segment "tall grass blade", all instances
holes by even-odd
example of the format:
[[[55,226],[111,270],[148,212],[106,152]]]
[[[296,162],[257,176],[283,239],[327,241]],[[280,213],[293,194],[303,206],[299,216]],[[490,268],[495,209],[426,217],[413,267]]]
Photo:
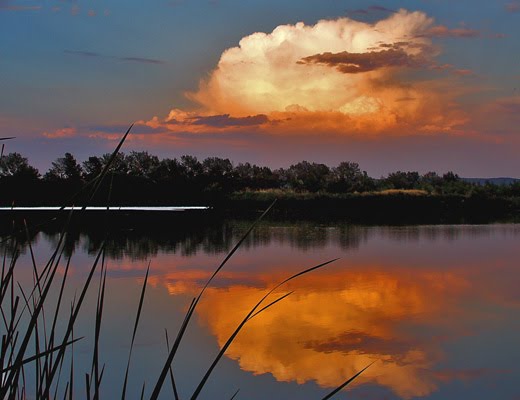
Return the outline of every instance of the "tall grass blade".
[[[377,361],[377,360],[371,363],[358,372],[339,386],[323,398],[322,400],[326,400],[331,398],[332,397],[340,391],[347,386],[358,377],[367,369]]]
[[[60,309],[64,291],[65,285],[67,278],[71,260],[72,254],[68,257],[62,281],[54,314],[53,322],[51,327],[50,336],[48,344],[50,346],[54,346],[54,340],[57,322]],[[49,362],[52,363],[52,357]],[[72,386],[72,381],[71,384]]]
[[[143,383],[140,399],[142,400],[144,399],[145,387],[145,382],[143,382]]]
[[[54,275],[56,273],[58,264],[56,264],[54,268],[50,271],[50,275],[46,282],[41,295],[31,317],[23,339],[18,351],[14,364],[18,367],[12,370],[7,376],[5,386],[0,389],[0,398],[4,398],[6,396],[8,388],[12,385],[16,386],[17,381],[24,356],[26,350],[30,339],[37,323],[38,318],[50,289]],[[59,354],[64,350],[65,346],[59,349]],[[68,342],[68,338],[61,343],[64,344]],[[57,254],[59,248],[57,248],[54,254]]]
[[[134,125],[133,123],[132,123],[118,144],[116,148],[112,154],[109,160],[100,173],[100,174],[93,179],[94,185],[93,189],[90,196],[89,201],[92,201],[98,190],[103,180],[113,163],[115,159],[127,137]],[[86,205],[82,208],[85,209]]]
[[[175,341],[165,364],[158,379],[151,396],[150,400],[157,400],[172,362],[194,311],[203,294],[214,278],[234,254],[249,235],[254,228],[274,206],[276,202],[276,198],[270,205],[251,226],[227,255],[208,280],[196,298],[192,303],[188,310],[184,320],[179,330]]]
[[[69,390],[69,400],[73,400],[74,382],[74,344],[72,344],[71,347],[71,357],[70,370],[70,374],[69,383],[70,381]],[[73,340],[74,338],[74,329],[72,329],[71,335]],[[71,315],[75,306],[71,305]]]
[[[69,391],[70,382],[67,382],[66,385],[64,392],[63,400],[66,400],[67,399],[68,389]],[[73,399],[71,398],[70,398],[71,400]]]
[[[293,293],[294,293],[294,291],[290,291],[292,292],[287,293],[263,307],[254,313],[248,320],[248,321],[252,319],[256,316],[264,311],[270,307],[281,301]]]
[[[80,310],[87,291],[90,285],[91,281],[100,259],[101,255],[104,250],[105,246],[105,242],[103,242],[90,271],[81,293],[75,307],[74,311],[69,320],[69,323],[63,338],[63,343],[66,343],[68,340],[75,322]],[[50,383],[53,379],[56,372],[59,364],[61,360],[64,355],[64,347],[58,351],[56,359],[53,364],[51,370],[49,377],[49,382],[47,382],[45,390],[43,394],[44,397],[48,397],[50,387]]]
[[[130,363],[134,344],[137,330],[139,323],[143,304],[146,290],[147,282],[149,274],[150,267],[150,263],[149,261],[142,289],[135,321],[132,336],[128,359],[126,368],[124,381],[121,398],[123,400],[126,398],[126,393]]]
[[[91,393],[90,386],[90,380],[89,375],[87,372],[85,375],[85,381],[86,387],[85,385],[86,391],[86,398],[89,400],[91,399],[90,391]]]
[[[76,342],[82,339],[83,339],[83,337],[79,337],[66,343],[48,350],[46,350],[35,355],[22,360],[21,364],[24,365],[43,357],[47,356],[49,354],[57,351],[61,349],[62,347],[71,345]],[[17,365],[13,365],[11,366],[10,366],[0,370],[1,375],[2,373],[8,372],[18,367]]]
[[[199,384],[190,399],[194,400],[198,397],[209,377],[216,366],[227,350],[230,345],[246,323],[249,321],[269,295],[270,295],[281,286],[290,281],[298,277],[323,267],[337,260],[337,258],[329,261],[325,262],[299,272],[282,281],[274,287],[265,295],[259,301],[244,318],[226,342],[219,352]],[[265,309],[276,303],[287,296],[287,294],[264,308]]]
[[[173,373],[173,370],[171,364],[169,370],[171,384],[172,386],[172,392],[173,390],[175,400],[179,400],[179,396],[178,394],[176,385]],[[170,349],[168,332],[165,328],[166,343],[167,347],[168,354],[170,351]]]
[[[103,251],[102,262],[101,267],[100,282],[98,294],[95,327],[95,332],[94,349],[92,371],[93,371],[91,375],[94,379],[94,400],[98,400],[99,398],[100,375],[99,368],[99,339],[100,335],[101,325],[103,310],[106,281],[105,251]]]

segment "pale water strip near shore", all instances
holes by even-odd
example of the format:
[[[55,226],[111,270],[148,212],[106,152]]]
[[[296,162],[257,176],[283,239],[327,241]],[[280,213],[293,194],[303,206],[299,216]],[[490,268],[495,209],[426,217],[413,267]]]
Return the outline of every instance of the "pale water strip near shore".
[[[211,209],[207,206],[173,206],[151,207],[128,206],[126,207],[108,207],[108,211],[141,211],[168,212],[174,211],[176,212],[181,211],[204,210]],[[0,211],[59,211],[61,207],[0,207]],[[86,207],[86,211],[107,211],[107,207],[100,207],[90,206]],[[81,207],[65,207],[64,210],[71,210],[78,211],[82,209]]]

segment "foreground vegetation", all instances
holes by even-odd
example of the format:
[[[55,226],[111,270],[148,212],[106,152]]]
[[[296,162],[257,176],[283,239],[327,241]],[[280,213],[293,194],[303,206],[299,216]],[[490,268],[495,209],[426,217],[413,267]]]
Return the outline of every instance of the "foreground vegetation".
[[[103,377],[105,369],[99,349],[103,316],[107,272],[105,260],[106,250],[106,238],[100,246],[84,283],[77,291],[73,298],[65,298],[73,253],[65,251],[73,213],[60,210],[51,220],[62,223],[62,229],[52,254],[47,262],[39,265],[36,261],[31,244],[31,238],[40,228],[13,221],[11,234],[1,239],[4,251],[0,279],[1,344],[0,349],[0,399],[20,399],[31,398],[44,399],[57,398],[72,399],[78,397],[78,365],[74,362],[74,343],[85,338],[77,336],[77,321],[86,296],[98,275],[98,281],[91,367],[79,372],[84,378],[85,392],[80,394],[88,399],[99,399],[102,394]],[[179,361],[175,357],[198,305],[206,290],[245,240],[256,225],[273,206],[274,201],[249,228],[214,271],[189,306],[175,338],[170,345],[166,332],[167,348],[159,376],[152,382],[143,382],[140,398],[157,399],[169,381],[173,398],[179,400],[172,366]],[[189,397],[193,400],[199,397],[217,365],[242,328],[253,318],[293,293],[283,291],[284,284],[292,280],[336,261],[330,260],[303,270],[283,280],[268,291],[249,311],[228,338]],[[108,158],[106,163],[94,178],[81,186],[80,191],[70,197],[71,202],[79,198],[93,199],[117,157],[119,150],[130,130],[129,129],[114,152]],[[126,370],[121,372],[121,400],[127,397],[128,378],[132,359],[132,353],[142,311],[150,268],[149,263],[137,308],[134,327],[131,336]],[[17,277],[20,272],[19,257],[25,244],[29,245],[33,283],[28,287],[23,287]],[[329,399],[349,384],[371,365],[368,365],[328,394],[322,399]],[[110,226],[105,219],[105,232],[110,232]],[[35,379],[27,379],[34,374]],[[37,179],[33,173],[31,179]],[[232,397],[236,397],[238,390]]]

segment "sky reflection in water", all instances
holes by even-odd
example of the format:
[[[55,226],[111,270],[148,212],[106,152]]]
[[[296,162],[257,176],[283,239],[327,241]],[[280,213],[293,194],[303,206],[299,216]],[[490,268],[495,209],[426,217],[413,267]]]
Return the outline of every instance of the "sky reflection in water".
[[[517,262],[517,251],[520,229],[518,225],[408,227],[358,227],[265,223],[257,229],[206,293],[197,311],[198,327],[186,344],[215,353],[250,309],[268,289],[297,271],[340,256],[337,262],[287,284],[277,292],[278,296],[294,290],[290,296],[253,319],[229,348],[226,359],[209,391],[234,381],[244,398],[318,398],[372,361],[379,360],[352,385],[351,398],[515,398],[520,392],[516,385],[520,372],[514,362],[520,355],[515,346],[520,327],[517,317],[520,306],[520,269]],[[170,241],[166,237],[122,236],[109,243],[109,303],[104,323],[106,341],[129,341],[131,324],[147,260],[151,260],[150,294],[146,301],[144,325],[160,334],[142,333],[139,340],[159,354],[165,349],[160,337],[166,325],[175,325],[169,318],[178,318],[191,297],[195,296],[223,256],[246,228],[247,223],[232,222],[208,228],[204,233],[187,234]],[[88,266],[87,253],[95,251],[97,238],[79,235],[68,246],[77,250],[75,278],[81,280]],[[44,249],[56,238],[40,235],[36,248]],[[180,383],[181,391],[190,392],[194,376]],[[145,366],[158,360],[143,358],[136,369],[153,370]],[[205,355],[196,359],[206,367]],[[113,357],[124,359],[127,351],[118,348],[124,354]],[[120,316],[126,306],[129,316]],[[303,383],[306,390],[294,388]]]

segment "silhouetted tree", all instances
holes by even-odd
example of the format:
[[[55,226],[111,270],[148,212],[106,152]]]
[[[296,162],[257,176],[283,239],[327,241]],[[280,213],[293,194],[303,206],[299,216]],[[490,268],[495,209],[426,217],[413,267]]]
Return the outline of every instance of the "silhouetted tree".
[[[438,193],[443,183],[443,179],[435,172],[430,171],[424,174],[420,179],[420,184],[421,188],[431,193]]]
[[[285,177],[287,184],[292,188],[296,190],[307,190],[313,192],[324,190],[327,186],[330,176],[330,171],[329,167],[323,164],[315,163],[311,163],[303,160],[302,162],[292,165],[286,170],[282,172]]]
[[[451,171],[447,172],[448,173],[443,174],[442,178],[444,182],[456,182],[460,181],[460,177],[458,175]]]
[[[171,159],[167,158],[160,161],[158,165],[154,170],[151,176],[152,179],[159,181],[166,181],[170,182],[183,183],[185,180],[184,168],[181,164],[177,159]]]
[[[52,166],[49,170],[45,175],[44,178],[48,180],[70,180],[77,181],[81,179],[82,173],[82,169],[72,154],[67,152],[63,157],[57,159],[56,161],[52,162]]]
[[[95,177],[100,174],[103,168],[103,164],[101,159],[96,156],[92,156],[87,159],[87,160],[83,162],[83,175],[84,179],[89,180],[93,179]]]
[[[28,159],[22,156],[21,154],[15,152],[2,156],[0,159],[0,176],[3,177],[30,178],[37,179],[40,175],[37,169],[28,164]]]
[[[125,154],[122,152],[117,153],[111,165],[110,166],[109,171],[117,175],[128,175],[129,170]],[[101,156],[101,162],[104,168],[107,165],[112,155],[111,153],[107,153]]]
[[[418,187],[420,176],[418,172],[408,172],[396,171],[398,172],[390,173],[385,180],[392,188],[397,189],[413,189]]]
[[[128,174],[133,176],[137,176],[146,178],[150,178],[153,174],[155,170],[159,165],[159,157],[152,155],[145,151],[138,152],[132,151],[125,159],[126,165],[128,169]]]
[[[182,155],[180,161],[182,167],[183,167],[185,175],[188,181],[193,181],[201,175],[203,170],[202,165],[197,159],[196,157],[188,155]]]
[[[234,169],[234,177],[236,181],[236,189],[242,189],[246,188],[253,189],[257,189],[278,188],[280,185],[279,178],[269,167],[260,167],[247,162],[238,164]]]
[[[331,179],[329,189],[333,192],[360,192],[372,190],[375,188],[375,183],[368,175],[366,171],[362,171],[357,163],[353,162],[343,162],[331,170]]]
[[[230,189],[233,177],[233,166],[230,160],[216,157],[209,157],[202,161],[202,172],[204,179],[204,189],[208,191],[227,191]]]

